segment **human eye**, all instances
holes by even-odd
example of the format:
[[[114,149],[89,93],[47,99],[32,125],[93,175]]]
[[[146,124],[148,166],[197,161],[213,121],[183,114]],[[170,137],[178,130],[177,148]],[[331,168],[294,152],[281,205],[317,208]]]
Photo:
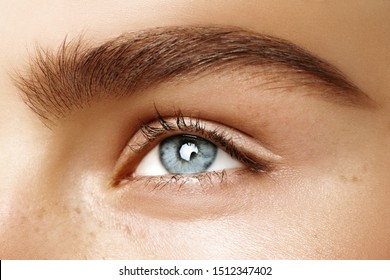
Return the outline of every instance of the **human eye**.
[[[243,166],[239,161],[233,158],[212,142],[198,136],[191,134],[178,134],[167,138],[162,141],[144,157],[138,166],[134,174],[136,176],[159,176],[173,174],[188,174],[199,174],[203,172],[221,171],[226,169],[235,168],[239,168]]]
[[[134,182],[146,182],[150,185],[174,188],[180,186],[189,185],[193,188],[207,188],[226,183],[229,176],[244,176],[249,173],[254,174],[264,174],[273,170],[280,157],[270,151],[249,135],[234,128],[213,121],[205,120],[199,117],[187,116],[180,111],[171,116],[163,116],[157,111],[154,120],[142,125],[130,140],[123,154],[120,166],[115,176],[114,185],[121,186]]]

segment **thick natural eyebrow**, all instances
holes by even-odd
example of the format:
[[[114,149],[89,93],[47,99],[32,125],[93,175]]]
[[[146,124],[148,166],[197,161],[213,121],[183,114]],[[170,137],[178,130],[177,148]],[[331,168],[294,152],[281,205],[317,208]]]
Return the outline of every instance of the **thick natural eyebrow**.
[[[333,95],[337,100],[353,106],[367,102],[368,97],[342,75],[336,68],[314,56],[303,49],[285,40],[233,27],[207,26],[185,26],[183,27],[165,27],[148,29],[126,34],[108,41],[99,46],[91,47],[81,39],[70,41],[65,40],[57,51],[50,51],[40,48],[32,59],[27,72],[17,74],[15,80],[25,102],[42,120],[51,121],[62,118],[73,111],[89,106],[95,101],[128,96],[136,92],[175,78],[229,68],[270,66],[271,72],[280,71],[280,80],[287,74],[298,77],[293,82],[298,86],[319,86],[325,88],[325,95]]]

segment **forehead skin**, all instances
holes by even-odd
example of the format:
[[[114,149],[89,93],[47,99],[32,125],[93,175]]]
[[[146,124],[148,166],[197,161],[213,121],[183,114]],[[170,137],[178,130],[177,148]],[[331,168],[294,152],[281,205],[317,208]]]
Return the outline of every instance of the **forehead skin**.
[[[32,153],[40,153],[35,149],[34,143],[49,141],[50,133],[22,101],[8,74],[26,64],[29,53],[33,53],[36,42],[43,47],[56,48],[63,41],[65,36],[72,38],[83,33],[89,40],[100,42],[127,32],[159,26],[202,24],[219,24],[236,26],[288,40],[306,49],[337,67],[358,87],[383,108],[378,114],[378,120],[385,123],[381,139],[390,139],[390,59],[390,1],[268,1],[208,1],[204,0],[194,1],[124,1],[120,0],[78,1],[34,1],[1,1],[0,6],[0,32],[2,40],[0,47],[0,147],[8,147],[0,151],[0,237],[3,230],[19,226],[12,223],[9,213],[24,206],[16,203],[20,186],[33,187],[41,182],[38,175],[34,174],[21,174],[19,166],[34,166]],[[121,253],[112,252],[112,256],[127,257]],[[384,194],[389,195],[389,190],[382,190]],[[46,184],[50,184],[50,180],[41,180]],[[7,248],[3,247],[9,252],[14,248]],[[389,219],[388,211],[385,219]],[[384,253],[378,257],[386,257]],[[383,141],[384,146],[389,141]],[[14,155],[26,155],[22,157]]]

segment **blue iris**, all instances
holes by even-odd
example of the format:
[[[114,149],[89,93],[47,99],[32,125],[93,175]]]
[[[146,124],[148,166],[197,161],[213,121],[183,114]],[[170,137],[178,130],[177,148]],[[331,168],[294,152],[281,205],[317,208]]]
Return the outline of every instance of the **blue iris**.
[[[189,135],[176,135],[178,136],[173,136],[166,139],[161,142],[159,148],[159,154],[161,163],[168,172],[175,174],[187,174],[203,172],[207,170],[215,160],[218,149],[214,144],[200,137]]]

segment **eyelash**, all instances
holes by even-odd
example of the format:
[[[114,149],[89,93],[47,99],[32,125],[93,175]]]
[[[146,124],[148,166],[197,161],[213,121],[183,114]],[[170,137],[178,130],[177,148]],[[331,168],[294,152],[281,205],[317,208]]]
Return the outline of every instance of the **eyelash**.
[[[248,167],[251,171],[258,172],[265,172],[270,170],[271,166],[270,162],[254,158],[250,155],[242,151],[237,147],[232,139],[223,132],[217,129],[208,130],[206,124],[197,118],[185,118],[181,111],[176,111],[174,116],[175,122],[168,122],[156,108],[156,113],[155,120],[157,120],[159,127],[152,126],[151,124],[142,124],[140,130],[146,141],[143,143],[135,145],[130,145],[130,148],[135,152],[140,152],[145,147],[159,139],[163,140],[163,136],[173,132],[175,133],[179,132],[188,134],[192,133],[205,139],[212,142],[227,152],[232,157],[236,159]]]

